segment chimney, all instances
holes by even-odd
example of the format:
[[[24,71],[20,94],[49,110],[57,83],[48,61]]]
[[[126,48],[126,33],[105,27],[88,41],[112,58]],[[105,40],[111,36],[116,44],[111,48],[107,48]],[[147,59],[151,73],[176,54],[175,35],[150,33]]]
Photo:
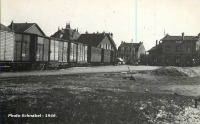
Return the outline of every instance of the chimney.
[[[200,40],[200,34],[199,32],[198,37]]]
[[[184,40],[184,31],[182,34],[182,40]]]
[[[156,40],[156,47],[158,44],[158,40]]]
[[[123,41],[121,41],[121,44],[123,44]]]
[[[70,23],[66,23],[66,29],[70,29]]]
[[[113,38],[113,33],[110,34],[111,38]]]
[[[12,19],[11,26],[12,31],[14,28],[14,24]]]

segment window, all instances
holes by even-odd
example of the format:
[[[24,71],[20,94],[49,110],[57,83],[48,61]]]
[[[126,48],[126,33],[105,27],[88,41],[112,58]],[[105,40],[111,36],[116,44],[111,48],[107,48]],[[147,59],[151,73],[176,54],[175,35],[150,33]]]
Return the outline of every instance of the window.
[[[170,52],[170,46],[167,46],[166,48],[166,52]]]
[[[196,45],[196,50],[199,50],[200,48],[200,47],[197,43]]]
[[[180,52],[181,48],[180,50],[180,46],[176,46],[176,52]]]
[[[176,43],[182,43],[182,41],[176,41]]]
[[[121,48],[121,53],[124,53],[124,48],[125,47]]]
[[[175,58],[175,63],[180,63],[180,58]]]
[[[190,46],[187,46],[187,52],[191,52]]]
[[[103,46],[104,45],[100,44],[100,48],[103,48]]]

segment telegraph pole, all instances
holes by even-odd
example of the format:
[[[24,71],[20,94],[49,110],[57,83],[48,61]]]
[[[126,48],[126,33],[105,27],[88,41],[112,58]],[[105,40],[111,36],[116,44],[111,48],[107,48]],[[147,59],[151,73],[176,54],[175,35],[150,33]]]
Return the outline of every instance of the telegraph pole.
[[[133,38],[131,41],[131,59],[132,61],[132,57],[133,45]]]

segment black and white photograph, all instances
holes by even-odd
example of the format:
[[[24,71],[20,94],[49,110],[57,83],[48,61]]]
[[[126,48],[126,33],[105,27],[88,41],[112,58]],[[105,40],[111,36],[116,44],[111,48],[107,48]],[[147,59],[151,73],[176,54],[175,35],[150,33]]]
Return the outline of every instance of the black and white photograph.
[[[0,113],[0,124],[200,124],[200,0],[1,0],[0,3]]]

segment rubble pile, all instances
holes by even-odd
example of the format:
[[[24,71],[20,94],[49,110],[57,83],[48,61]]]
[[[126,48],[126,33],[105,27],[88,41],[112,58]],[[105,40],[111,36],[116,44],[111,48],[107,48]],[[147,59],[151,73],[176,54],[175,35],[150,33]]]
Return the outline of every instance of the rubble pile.
[[[178,67],[168,66],[170,67],[165,67],[154,70],[150,72],[150,74],[155,75],[159,75],[174,76],[183,76],[192,77],[200,75],[200,71],[199,72],[196,70],[200,70],[200,68],[200,67],[193,67],[195,68],[187,67]]]
[[[188,107],[186,108],[185,109],[185,110],[179,113],[175,118],[176,118],[175,123],[180,124],[200,124],[200,108],[196,108]]]

